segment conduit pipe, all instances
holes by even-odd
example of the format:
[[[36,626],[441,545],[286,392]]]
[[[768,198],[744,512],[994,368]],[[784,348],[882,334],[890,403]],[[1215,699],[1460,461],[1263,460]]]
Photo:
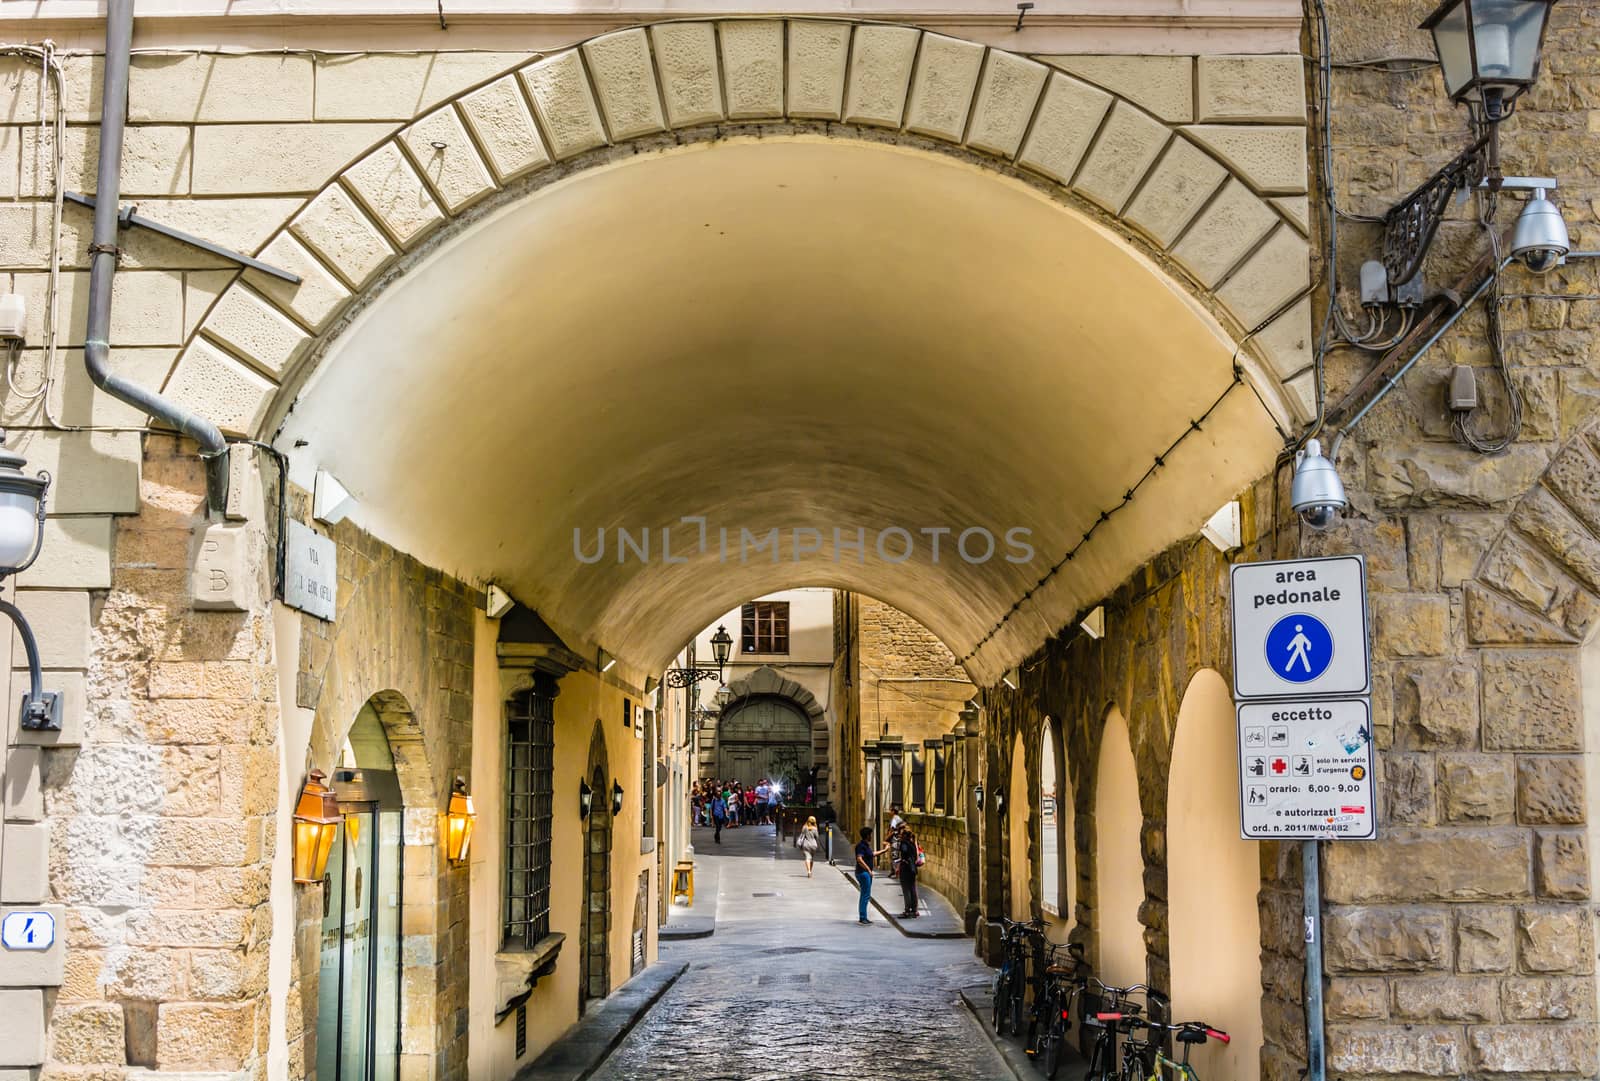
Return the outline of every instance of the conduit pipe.
[[[229,477],[228,444],[215,424],[172,401],[112,373],[109,366],[112,287],[118,255],[121,156],[127,104],[134,0],[108,0],[102,114],[99,137],[99,157],[90,259],[89,307],[84,355],[87,372],[96,387],[196,440],[207,468],[207,504],[213,512],[221,512],[226,506]]]

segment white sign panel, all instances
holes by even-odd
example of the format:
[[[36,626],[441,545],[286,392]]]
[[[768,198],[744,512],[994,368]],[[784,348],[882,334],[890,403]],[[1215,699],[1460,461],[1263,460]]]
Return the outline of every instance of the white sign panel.
[[[1237,564],[1231,568],[1235,699],[1361,695],[1370,690],[1370,652],[1368,636],[1364,557],[1350,555],[1306,560]]]
[[[14,910],[6,914],[0,922],[0,945],[9,950],[28,951],[43,951],[49,949],[55,940],[56,930],[54,917],[49,912],[38,910]]]
[[[1329,699],[1293,702],[1245,702],[1237,705],[1240,769],[1241,835],[1246,839],[1373,839],[1376,835],[1370,707],[1365,699]]]
[[[284,593],[284,603],[324,620],[331,621],[335,618],[337,582],[335,541],[318,534],[304,523],[291,519],[288,524]]]

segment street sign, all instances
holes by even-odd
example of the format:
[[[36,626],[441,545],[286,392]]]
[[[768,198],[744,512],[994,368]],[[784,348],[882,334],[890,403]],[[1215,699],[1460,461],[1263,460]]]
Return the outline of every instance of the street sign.
[[[325,621],[331,621],[335,618],[337,593],[336,544],[332,539],[321,535],[297,520],[289,519],[288,524],[284,589],[284,602],[289,606],[306,612]]]
[[[1243,702],[1237,705],[1240,775],[1241,835],[1246,839],[1373,839],[1376,835],[1373,770],[1374,762],[1369,703],[1363,698],[1303,701]]]
[[[1362,695],[1370,690],[1370,650],[1368,634],[1364,559],[1359,554],[1315,559],[1237,564],[1231,568],[1235,699],[1298,698]]]
[[[14,910],[7,913],[0,922],[0,945],[9,950],[30,951],[47,951],[55,941],[55,919],[50,912],[39,910]]]

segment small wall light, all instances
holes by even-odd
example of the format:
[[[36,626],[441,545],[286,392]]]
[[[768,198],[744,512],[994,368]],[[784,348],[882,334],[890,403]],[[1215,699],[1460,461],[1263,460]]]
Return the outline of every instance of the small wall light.
[[[593,800],[593,789],[585,782],[580,782],[580,817],[587,818],[591,812]]]
[[[616,658],[603,648],[597,648],[597,666],[600,672],[604,673],[610,670],[616,663]]]
[[[995,809],[998,814],[1003,814],[1005,805],[1005,798],[1003,793],[996,793],[995,800]]]
[[[1013,691],[1017,691],[1020,677],[1018,669],[1012,668],[1002,675],[1002,683],[1009,689]]]
[[[973,796],[978,810],[982,811],[984,802],[984,787],[982,783],[978,783],[973,786]]]
[[[471,841],[475,825],[475,809],[464,779],[456,777],[449,801],[447,813],[446,854],[449,861],[454,864],[464,863],[468,859]]]
[[[1096,606],[1080,624],[1083,631],[1093,639],[1098,640],[1104,637],[1105,631],[1105,612],[1103,606]]]
[[[614,779],[612,793],[611,812],[613,816],[620,814],[623,802],[624,791],[620,783]]]
[[[342,817],[336,797],[325,784],[325,775],[318,769],[310,772],[299,797],[293,819],[293,881],[300,884],[318,884],[324,878],[329,857]]]

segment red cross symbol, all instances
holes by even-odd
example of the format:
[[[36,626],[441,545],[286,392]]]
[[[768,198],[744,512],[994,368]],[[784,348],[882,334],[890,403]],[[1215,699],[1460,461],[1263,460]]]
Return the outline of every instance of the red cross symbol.
[[[1287,762],[1282,758],[1274,758],[1271,763],[1271,769],[1276,774],[1281,775],[1287,770],[1288,766]]]

